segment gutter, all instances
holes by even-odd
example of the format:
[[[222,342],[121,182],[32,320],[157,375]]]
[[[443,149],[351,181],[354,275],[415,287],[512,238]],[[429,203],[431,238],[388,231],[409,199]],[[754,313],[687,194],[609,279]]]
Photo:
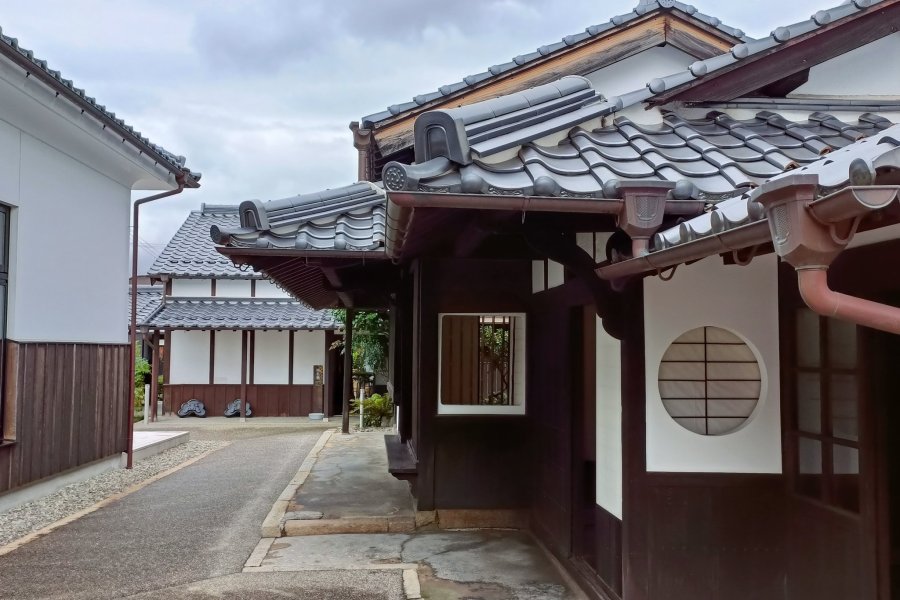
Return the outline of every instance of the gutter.
[[[386,251],[388,258],[400,259],[417,208],[427,208],[473,210],[494,210],[526,213],[531,212],[566,213],[601,215],[612,215],[627,220],[627,215],[635,211],[625,209],[630,203],[630,192],[640,193],[649,187],[646,193],[658,197],[661,193],[663,197],[675,183],[663,182],[630,182],[620,187],[625,198],[570,198],[543,196],[500,196],[473,194],[453,194],[425,192],[390,191],[387,195],[387,211]],[[676,216],[695,216],[703,213],[704,205],[703,201],[679,200],[665,203],[665,214]]]
[[[167,197],[179,194],[186,188],[187,174],[183,172],[176,177],[177,187],[171,190],[136,200],[133,205],[132,238],[131,298],[130,331],[129,335],[130,351],[128,407],[125,412],[127,421],[126,469],[133,469],[133,448],[134,426],[133,419],[134,411],[135,389],[134,385],[137,335],[137,282],[138,260],[139,212],[139,208],[144,204]],[[199,185],[195,180],[191,180],[191,188]]]
[[[856,233],[861,219],[872,212],[886,208],[900,197],[900,186],[852,186],[818,200],[813,200],[818,177],[794,176],[775,182],[757,199],[765,208],[776,253],[797,270],[799,290],[806,305],[816,313],[900,336],[900,308],[844,294],[833,290],[827,285],[827,270],[834,259],[845,249]],[[869,171],[868,164],[858,158],[850,166],[851,179],[858,179]],[[867,178],[874,181],[874,172]]]
[[[596,270],[599,277],[606,280],[615,280],[637,275],[657,272],[674,267],[683,263],[688,263],[725,252],[739,250],[768,243],[771,240],[767,221],[761,220],[685,243],[674,247],[603,266]]]

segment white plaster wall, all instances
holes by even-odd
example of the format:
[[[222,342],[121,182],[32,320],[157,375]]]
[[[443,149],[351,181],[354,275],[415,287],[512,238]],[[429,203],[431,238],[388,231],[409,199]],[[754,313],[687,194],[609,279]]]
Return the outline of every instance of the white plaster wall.
[[[128,302],[123,295],[129,272],[128,258],[130,190],[5,122],[0,121],[0,201],[14,207],[12,220],[8,323],[8,337],[21,341],[58,341],[112,343],[127,343]]]
[[[660,46],[652,48],[586,75],[596,90],[608,98],[615,95],[619,95],[644,88],[652,79],[665,76],[685,69],[697,59],[671,46]]]
[[[313,384],[313,365],[325,365],[325,332],[321,330],[313,331],[296,331],[294,335],[293,380],[294,384]]]
[[[547,262],[547,289],[559,286],[564,284],[565,280],[565,273],[563,265],[555,261],[549,260]]]
[[[647,278],[644,283],[647,437],[647,471],[694,472],[781,473],[781,430],[780,421],[777,263],[774,254],[757,258],[747,267],[723,265],[719,257],[711,257],[688,266],[680,265],[671,281],[665,283],[657,278]],[[661,358],[671,342],[684,332],[702,326],[718,326],[734,332],[747,341],[759,359],[762,375],[762,392],[756,411],[741,429],[725,436],[702,436],[691,432],[675,422],[664,409],[658,389],[658,371]]]
[[[217,384],[241,384],[241,364],[242,352],[241,331],[226,331],[222,330],[215,333],[214,381]]]
[[[623,519],[623,499],[622,432],[621,409],[622,402],[621,385],[621,353],[620,342],[608,334],[603,328],[601,320],[596,318],[596,503],[619,519]]]
[[[171,332],[171,347],[167,349],[169,353],[170,367],[170,384],[209,384],[209,354],[210,344],[208,331],[175,331]]]
[[[900,61],[900,31],[865,45],[811,68],[808,81],[793,92],[789,96],[835,96],[900,97],[900,77],[897,72]]]
[[[288,384],[289,359],[289,331],[256,331],[254,345],[254,384]]]
[[[545,277],[545,261],[541,260],[534,260],[532,263],[532,293],[538,293],[544,291]]]
[[[288,298],[292,296],[275,285],[275,284],[268,280],[256,280],[256,297],[271,298]]]
[[[221,296],[224,298],[250,298],[250,279],[216,279],[216,296]]]
[[[172,296],[181,297],[211,297],[211,279],[176,278],[172,280]]]

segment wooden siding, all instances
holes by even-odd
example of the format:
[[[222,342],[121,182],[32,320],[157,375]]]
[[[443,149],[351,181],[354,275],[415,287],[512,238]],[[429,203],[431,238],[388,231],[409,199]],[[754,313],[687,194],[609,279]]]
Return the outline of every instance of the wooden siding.
[[[311,412],[323,412],[323,386],[308,384],[287,385],[271,384],[247,384],[247,401],[251,402],[252,416],[306,416]],[[205,403],[208,417],[223,416],[227,404],[241,397],[241,384],[175,384],[164,386],[164,407],[167,414],[177,411],[181,404],[190,399],[195,398]]]
[[[54,343],[20,343],[8,341],[6,347],[7,356],[6,403],[15,408],[15,443],[0,448],[0,493],[85,464],[125,451],[125,430],[127,422],[129,345]]]
[[[438,340],[438,314],[443,312],[476,313],[526,312],[531,294],[531,264],[523,261],[460,260],[420,261],[414,267],[414,299],[412,315],[413,344],[410,350],[414,363],[409,382],[412,388],[412,415],[411,424],[412,448],[418,457],[417,493],[419,510],[468,508],[475,509],[505,509],[527,507],[530,501],[528,481],[528,460],[530,456],[529,423],[525,416],[508,417],[437,415],[439,353]]]

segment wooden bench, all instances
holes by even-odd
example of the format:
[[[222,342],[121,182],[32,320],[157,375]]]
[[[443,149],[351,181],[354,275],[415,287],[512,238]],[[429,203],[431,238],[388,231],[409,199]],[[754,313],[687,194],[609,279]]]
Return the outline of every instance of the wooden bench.
[[[385,441],[388,464],[388,469],[392,476],[400,480],[409,481],[414,481],[417,475],[417,462],[412,452],[409,448],[406,443],[402,442],[399,435],[395,434],[385,434]]]

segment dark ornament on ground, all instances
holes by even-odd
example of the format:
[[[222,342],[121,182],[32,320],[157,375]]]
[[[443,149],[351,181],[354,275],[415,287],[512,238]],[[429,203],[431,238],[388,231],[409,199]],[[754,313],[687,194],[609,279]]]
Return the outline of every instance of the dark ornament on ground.
[[[204,404],[202,401],[195,399],[191,399],[181,405],[176,414],[180,417],[194,416],[202,418],[206,416],[206,409]]]
[[[237,399],[232,402],[228,404],[225,410],[224,415],[226,417],[235,417],[240,416],[240,408],[241,400]],[[245,415],[247,418],[252,416],[251,404],[248,400],[245,407],[246,414]]]

